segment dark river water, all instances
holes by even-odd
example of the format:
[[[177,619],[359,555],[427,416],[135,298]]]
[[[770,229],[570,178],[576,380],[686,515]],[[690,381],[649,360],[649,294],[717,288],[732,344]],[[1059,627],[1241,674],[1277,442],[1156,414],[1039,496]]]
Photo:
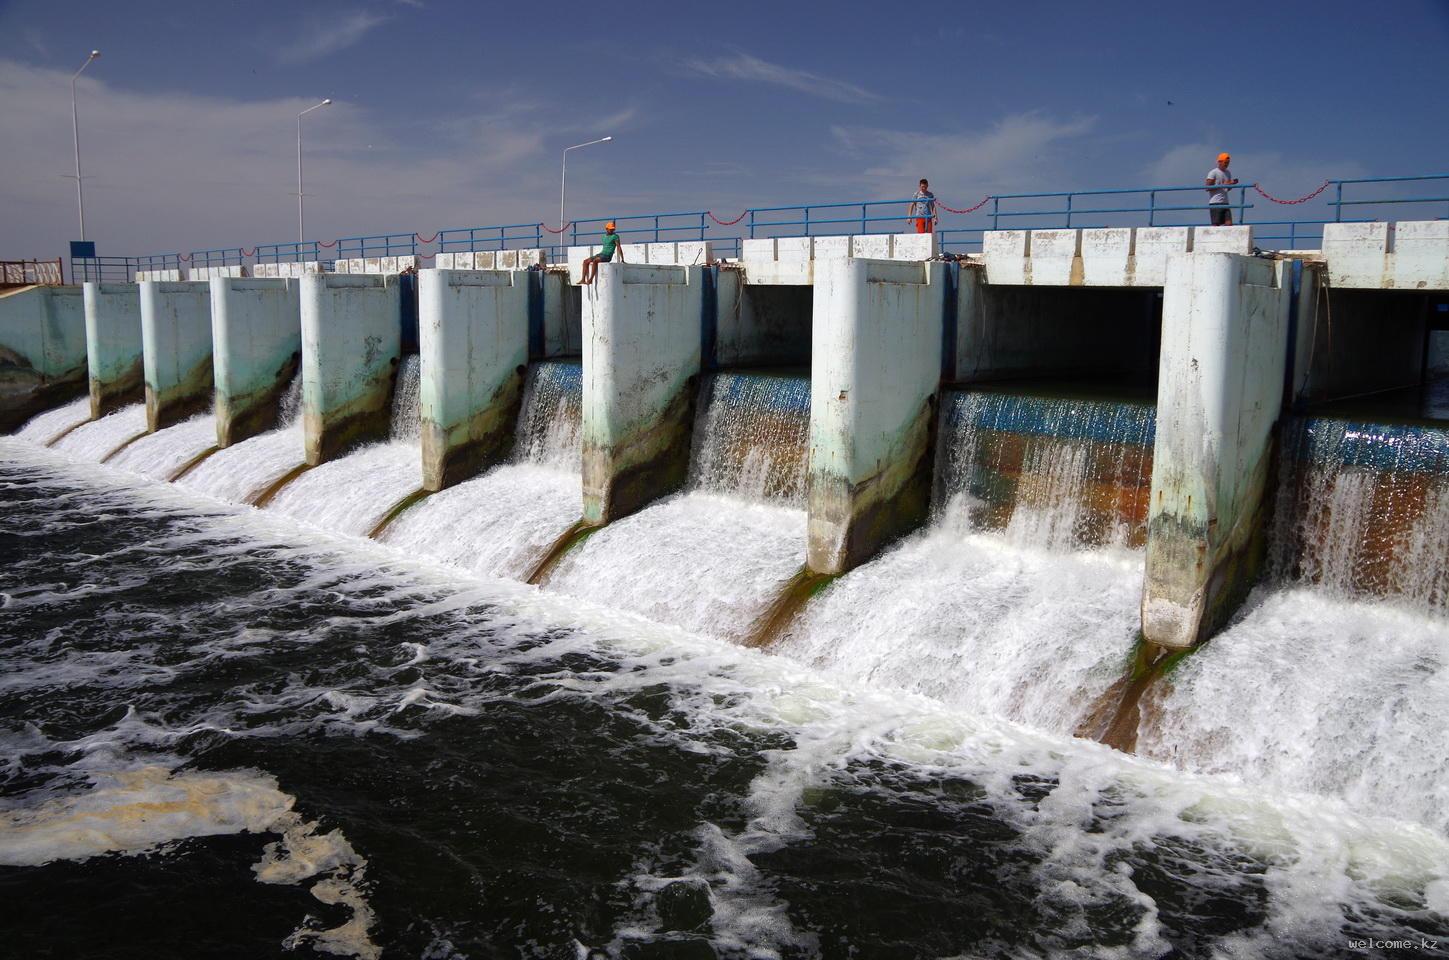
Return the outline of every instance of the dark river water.
[[[0,957],[74,957],[704,958],[1283,957],[1449,955],[1419,939],[1449,937],[1449,845],[1421,826],[1357,816],[1311,797],[1286,800],[906,696],[831,684],[802,666],[516,585],[475,579],[371,543],[329,537],[282,519],[0,443],[0,916]]]

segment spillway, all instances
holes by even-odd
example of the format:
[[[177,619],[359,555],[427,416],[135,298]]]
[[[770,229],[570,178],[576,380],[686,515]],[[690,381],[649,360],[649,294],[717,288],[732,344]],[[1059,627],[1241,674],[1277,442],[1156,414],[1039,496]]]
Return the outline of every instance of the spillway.
[[[1142,699],[1137,752],[1188,770],[1232,775],[1271,788],[1340,797],[1357,809],[1418,821],[1442,832],[1449,829],[1449,743],[1442,733],[1449,702],[1449,436],[1443,424],[1387,424],[1310,417],[1286,423],[1276,516],[1271,535],[1271,574],[1233,624],[1170,672]]]
[[[689,479],[686,491],[605,527],[564,558],[545,584],[553,589],[622,608],[697,632],[737,639],[746,635],[782,585],[802,568],[807,517],[804,508],[809,411],[809,379],[803,376],[727,372],[714,375],[703,384],[693,435]]]
[[[554,541],[580,517],[580,468],[581,368],[577,362],[549,361],[531,366],[516,429],[515,449],[510,462],[431,496],[402,514],[384,533],[384,541],[406,551],[424,554],[463,568],[489,574],[520,579],[528,575]]]
[[[281,489],[268,508],[332,532],[366,536],[396,503],[421,488],[420,469],[421,460],[419,398],[420,363],[417,355],[406,356],[399,367],[393,397],[390,434],[386,441],[370,444],[304,473]]]
[[[932,519],[927,529],[831,584],[807,604],[774,649],[842,676],[924,694],[960,706],[1063,733],[1071,733],[1093,703],[1119,675],[1132,650],[1138,627],[1145,512],[1150,486],[1154,407],[1141,402],[975,391],[948,392],[939,415]]]
[[[240,503],[246,502],[304,461],[303,440],[300,416],[302,384],[300,374],[292,380],[278,402],[278,427],[221,450],[177,481],[182,485],[225,501]]]
[[[187,420],[156,432],[132,443],[118,453],[108,463],[122,469],[127,469],[158,480],[167,480],[189,462],[215,444],[215,422],[212,412],[208,410]]]
[[[42,445],[48,444],[62,433],[87,421],[90,417],[90,397],[83,396],[68,403],[32,417],[16,434],[19,438]]]
[[[99,462],[115,451],[120,445],[146,431],[147,427],[145,408],[143,403],[132,403],[94,421],[83,423],[53,443],[53,447],[79,459]]]

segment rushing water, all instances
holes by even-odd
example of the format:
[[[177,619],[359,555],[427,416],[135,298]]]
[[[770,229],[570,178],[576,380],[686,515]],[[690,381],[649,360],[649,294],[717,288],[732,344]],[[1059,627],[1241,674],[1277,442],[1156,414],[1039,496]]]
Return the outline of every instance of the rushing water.
[[[278,428],[225,447],[204,461],[177,482],[220,499],[236,503],[247,502],[304,461],[305,443],[300,415],[302,380],[300,374],[295,376],[278,401]]]
[[[434,495],[403,513],[385,532],[386,541],[408,552],[427,555],[471,571],[522,579],[532,571],[552,543],[579,519],[581,511],[580,440],[582,385],[580,364],[552,361],[531,366],[517,425],[515,450],[511,462]]]
[[[42,445],[48,444],[66,431],[90,419],[90,401],[88,396],[83,396],[70,402],[32,417],[16,434],[20,438]]]
[[[107,462],[121,469],[127,469],[158,480],[167,480],[189,462],[215,444],[216,436],[215,418],[211,410],[148,435],[128,445]]]
[[[144,404],[135,403],[120,408],[96,420],[83,423],[52,443],[53,448],[64,452],[78,459],[99,462],[114,452],[123,444],[147,430],[147,423]]]
[[[1353,941],[1449,936],[1449,842],[1389,801],[1370,816],[1298,788],[1187,774],[1080,741],[1046,735],[927,699],[829,679],[793,663],[501,581],[473,580],[381,545],[314,534],[268,512],[245,511],[6,440],[0,440],[1,547],[15,561],[0,567],[0,796],[0,891],[7,908],[6,948],[21,956],[251,957],[331,953],[364,957],[1203,957],[1402,956]]]
[[[809,409],[808,377],[721,372],[703,385],[694,434],[688,490],[606,526],[564,557],[547,582],[551,588],[696,631],[736,639],[746,635],[783,584],[803,567],[807,523],[804,508]]]

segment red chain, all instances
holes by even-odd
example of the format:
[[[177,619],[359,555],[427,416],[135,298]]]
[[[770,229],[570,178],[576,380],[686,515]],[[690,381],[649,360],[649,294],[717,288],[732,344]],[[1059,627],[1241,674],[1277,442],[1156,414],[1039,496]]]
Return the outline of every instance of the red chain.
[[[740,222],[749,212],[748,208],[737,217],[728,221],[719,219],[711,212],[707,211],[707,214],[714,223],[721,226],[732,226]]]
[[[331,248],[336,246],[339,241],[335,240],[330,242],[318,241],[317,242],[320,247],[327,248]]]
[[[1295,205],[1304,203],[1323,193],[1332,182],[1326,179],[1321,186],[1309,194],[1297,199],[1280,199],[1272,196],[1262,189],[1260,185],[1256,183],[1252,185],[1255,191],[1265,198],[1275,203],[1283,205]]]
[[[248,251],[244,248],[239,248],[240,254],[244,257],[251,257],[255,256],[256,252],[255,246],[252,250]]]
[[[968,214],[980,209],[993,198],[989,195],[984,197],[979,203],[971,207],[964,209],[955,209],[948,206],[938,200],[937,205],[948,212],[955,214]]]
[[[557,229],[553,229],[546,224],[540,223],[539,226],[546,231],[553,234],[561,234],[567,230],[574,222],[570,221]]]
[[[438,233],[437,231],[431,238],[423,239],[421,235],[415,232],[414,235],[418,242],[425,244],[431,244],[437,239]]]
[[[418,254],[420,259],[435,259],[435,254]],[[425,242],[432,242],[430,241],[422,241]]]
[[[177,256],[179,261],[188,262],[192,259],[190,254],[184,255],[178,254]]]

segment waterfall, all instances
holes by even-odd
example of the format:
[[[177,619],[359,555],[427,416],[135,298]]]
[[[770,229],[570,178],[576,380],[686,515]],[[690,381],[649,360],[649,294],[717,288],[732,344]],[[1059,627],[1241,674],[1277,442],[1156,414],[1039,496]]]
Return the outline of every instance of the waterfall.
[[[79,459],[99,462],[128,440],[145,431],[148,427],[144,403],[132,403],[96,420],[82,424],[54,443],[53,447]]]
[[[284,487],[269,504],[269,508],[313,525],[339,533],[366,535],[392,506],[421,487],[420,362],[417,354],[403,358],[396,376],[390,415],[389,439],[360,448],[306,472]]]
[[[687,490],[605,527],[563,558],[546,583],[552,589],[615,606],[697,632],[737,639],[745,636],[782,585],[803,567],[805,549],[804,479],[810,406],[808,377],[767,374],[721,373],[708,378],[701,388]]]
[[[1449,474],[1449,428],[1423,424],[1381,424],[1309,417],[1284,423],[1268,577],[1230,626],[1185,660],[1142,699],[1137,752],[1198,772],[1227,773],[1270,788],[1340,797],[1361,811],[1416,820],[1442,832],[1449,829],[1449,743],[1443,735],[1443,717],[1449,714]]]
[[[1155,412],[1150,404],[970,391],[944,394],[939,416],[932,516],[928,528],[833,583],[809,603],[776,645],[777,651],[843,676],[933,696],[946,702],[1069,734],[1096,700],[1121,674],[1138,630],[1145,515],[1149,499]]]
[[[225,448],[202,463],[177,482],[181,485],[226,501],[244,502],[301,463],[304,456],[303,428],[300,421],[302,378],[298,372],[278,400],[278,427]]]
[[[90,401],[88,396],[82,396],[59,407],[37,414],[28,420],[16,435],[22,439],[41,445],[45,445],[67,430],[88,420],[90,416]]]
[[[531,365],[517,422],[515,448],[511,462],[434,495],[402,514],[386,531],[383,540],[404,550],[425,554],[451,564],[491,575],[525,578],[556,538],[581,516],[580,478],[582,382],[580,363],[548,361]]]
[[[215,420],[212,411],[208,410],[189,419],[153,433],[129,445],[108,462],[111,466],[132,471],[159,480],[167,480],[187,463],[214,445],[216,438]]]

